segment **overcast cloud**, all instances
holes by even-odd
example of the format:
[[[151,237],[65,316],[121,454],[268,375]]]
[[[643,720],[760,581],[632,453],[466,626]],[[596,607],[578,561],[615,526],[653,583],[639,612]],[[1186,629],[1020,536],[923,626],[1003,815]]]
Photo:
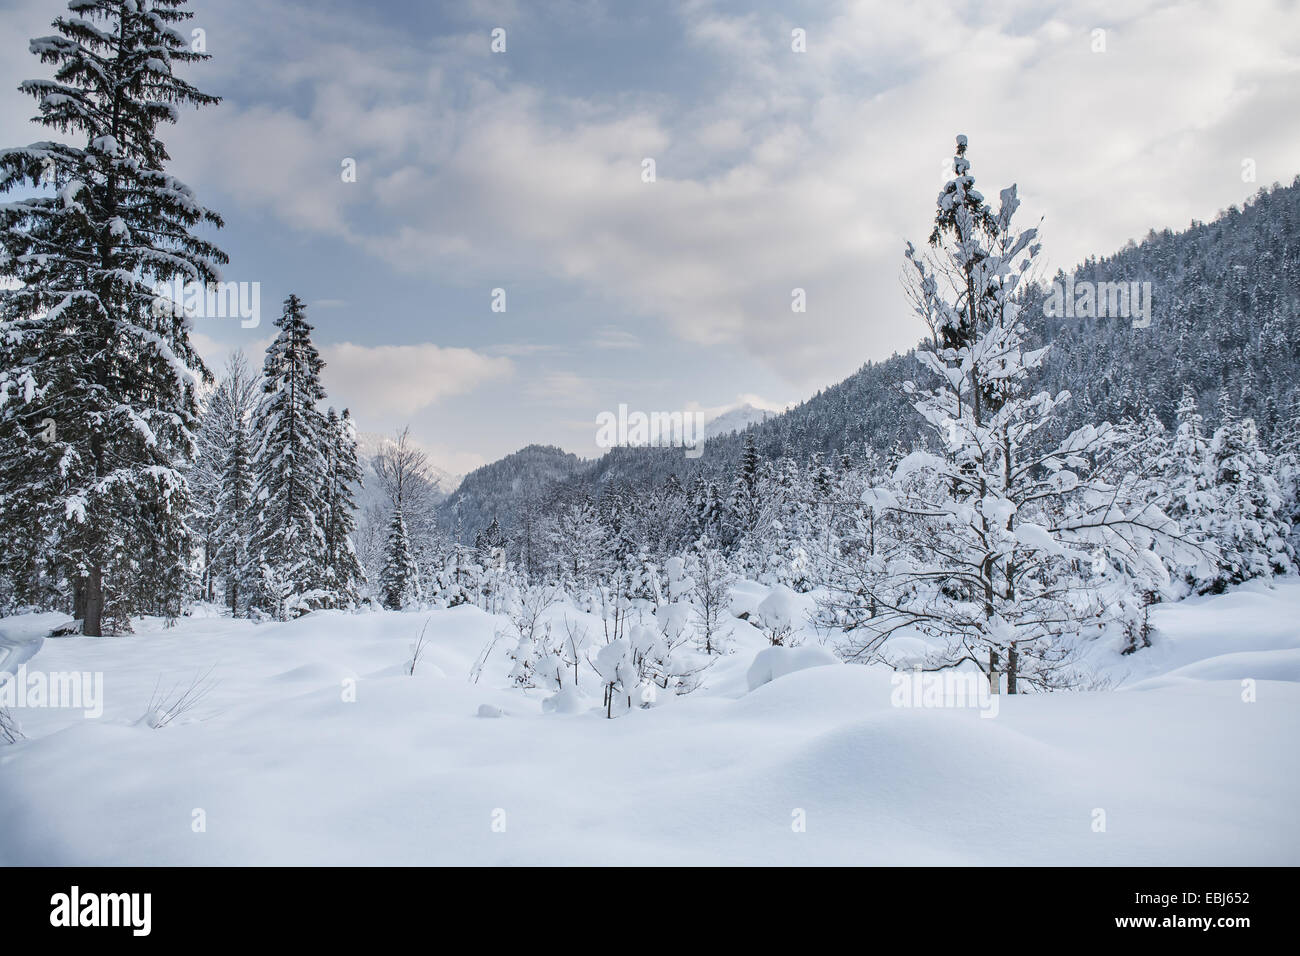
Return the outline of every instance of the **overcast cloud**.
[[[1054,267],[1112,251],[1154,227],[1182,228],[1300,171],[1300,124],[1277,121],[1300,104],[1300,8],[1293,2],[971,2],[726,4],[697,1],[643,5],[598,2],[426,4],[202,0],[192,5],[213,59],[189,77],[225,100],[219,108],[187,115],[167,139],[179,174],[228,219],[219,241],[233,256],[226,278],[263,283],[261,328],[206,324],[201,342],[217,365],[228,348],[264,342],[280,300],[292,290],[307,301],[326,361],[331,401],[350,405],[364,430],[387,431],[405,422],[460,471],[536,440],[592,454],[595,414],[623,403],[642,409],[726,408],[743,400],[774,409],[918,339],[898,282],[904,241],[924,239],[955,134],[969,135],[974,172],[986,195],[1017,181],[1028,218],[1045,217],[1045,252]],[[0,4],[0,127],[7,145],[42,139],[15,84],[46,73],[25,46],[62,7],[48,0]],[[806,290],[808,313],[791,313],[791,289]],[[507,52],[489,52],[493,28],[506,29]],[[793,29],[806,30],[806,54],[790,49]],[[342,182],[343,160],[356,160],[356,183]],[[505,290],[506,311],[492,312],[492,289]],[[655,160],[656,181],[642,181],[643,159]],[[1255,161],[1257,182],[1242,181],[1244,160]]]

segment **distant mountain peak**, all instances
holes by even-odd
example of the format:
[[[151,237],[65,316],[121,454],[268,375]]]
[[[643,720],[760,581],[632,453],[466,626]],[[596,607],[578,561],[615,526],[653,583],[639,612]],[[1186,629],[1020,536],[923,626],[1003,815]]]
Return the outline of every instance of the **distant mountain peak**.
[[[758,408],[750,403],[746,402],[738,406],[722,412],[706,422],[705,433],[706,439],[746,430],[749,426],[762,423],[781,414],[783,410],[774,410]]]
[[[367,465],[384,449],[395,444],[393,436],[376,432],[358,431],[356,435],[358,458]],[[432,479],[436,480],[440,492],[444,495],[448,495],[455,491],[463,479],[463,475],[456,474],[438,464],[436,455],[424,446],[418,446],[428,455]]]

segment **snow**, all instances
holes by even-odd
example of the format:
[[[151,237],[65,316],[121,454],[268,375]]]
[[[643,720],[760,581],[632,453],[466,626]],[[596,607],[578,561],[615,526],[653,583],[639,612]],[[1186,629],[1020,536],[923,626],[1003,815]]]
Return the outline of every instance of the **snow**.
[[[40,640],[64,614],[0,618],[0,667],[104,673],[104,717],[93,721],[66,710],[16,709],[26,738],[0,750],[0,864],[1150,864],[1300,864],[1300,763],[1294,743],[1300,731],[1300,583],[1289,578],[1152,609],[1153,647],[1125,657],[1104,640],[1090,646],[1089,664],[1112,681],[1110,690],[1001,697],[995,720],[972,708],[891,707],[893,672],[879,665],[834,664],[806,626],[796,632],[800,647],[770,647],[755,626],[729,617],[735,653],[719,657],[695,694],[661,697],[607,721],[595,675],[584,669],[580,692],[511,689],[507,655],[495,650],[476,683],[470,668],[504,620],[469,606],[431,612],[428,649],[413,676],[402,665],[430,612],[314,613],[293,622],[260,624],[197,613],[171,628],[147,618],[129,638]],[[157,687],[187,686],[210,669],[214,686],[192,711],[157,730],[142,722]],[[749,583],[745,604],[762,606],[761,588]],[[1254,703],[1242,700],[1245,679],[1253,680]],[[1098,809],[1105,811],[1106,832],[1092,829]]]
[[[807,668],[831,665],[836,665],[840,663],[833,653],[814,644],[795,648],[780,646],[773,646],[760,651],[756,656],[747,673],[747,682],[751,691],[778,678]]]

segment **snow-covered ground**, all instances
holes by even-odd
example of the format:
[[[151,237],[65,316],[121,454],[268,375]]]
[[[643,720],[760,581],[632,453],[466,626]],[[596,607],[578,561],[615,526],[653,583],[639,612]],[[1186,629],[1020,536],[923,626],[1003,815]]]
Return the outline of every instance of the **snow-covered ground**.
[[[896,708],[892,673],[880,667],[828,664],[816,647],[800,655],[799,670],[762,665],[781,676],[750,691],[747,674],[765,639],[750,625],[735,620],[735,650],[708,671],[704,689],[605,720],[594,675],[584,672],[592,697],[574,712],[547,712],[544,692],[508,688],[509,662],[498,646],[476,684],[469,672],[501,621],[475,608],[401,614],[314,614],[293,623],[257,625],[215,617],[189,617],[170,630],[148,621],[134,637],[38,639],[60,615],[0,619],[0,668],[104,674],[103,717],[91,720],[70,709],[14,709],[27,738],[0,748],[0,863],[13,864],[1286,864],[1300,864],[1300,582],[1292,579],[1154,609],[1155,647],[1126,658],[1099,644],[1090,661],[1112,680],[1112,690],[1003,697],[993,720],[974,708]],[[193,711],[157,730],[141,719],[156,692],[186,686],[207,672],[215,683]],[[429,613],[432,646],[412,677],[402,666]],[[757,604],[763,591],[751,585],[737,593],[737,606]]]

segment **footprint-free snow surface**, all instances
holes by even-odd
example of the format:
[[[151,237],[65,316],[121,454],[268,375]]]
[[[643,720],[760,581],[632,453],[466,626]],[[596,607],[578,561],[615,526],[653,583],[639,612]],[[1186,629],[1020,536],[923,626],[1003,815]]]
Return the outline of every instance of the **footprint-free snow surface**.
[[[0,749],[0,864],[1300,864],[1300,582],[1287,580],[1154,609],[1155,646],[1125,658],[1101,643],[1088,656],[1110,689],[1000,698],[994,719],[973,708],[893,707],[892,671],[833,662],[821,648],[754,661],[765,639],[745,622],[734,620],[734,649],[706,673],[704,688],[605,720],[594,672],[582,671],[587,696],[544,707],[548,692],[510,689],[504,645],[497,644],[475,683],[469,674],[504,620],[470,607],[421,613],[315,614],[288,624],[255,624],[216,617],[189,617],[170,628],[148,620],[129,638],[40,638],[63,618],[47,615],[0,619],[0,669],[44,674],[103,673],[103,714],[94,719],[68,708],[11,707],[26,737]],[[212,684],[194,708],[161,727],[143,719],[151,699],[206,675]],[[430,645],[412,676],[404,666],[427,619]]]

